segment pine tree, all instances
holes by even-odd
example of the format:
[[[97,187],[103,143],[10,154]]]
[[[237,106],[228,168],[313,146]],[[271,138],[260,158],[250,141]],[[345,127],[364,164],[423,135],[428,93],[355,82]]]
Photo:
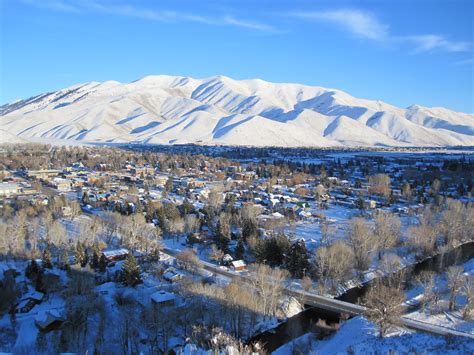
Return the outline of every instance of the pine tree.
[[[45,291],[44,290],[43,275],[43,271],[40,269],[37,275],[35,283],[35,290],[41,292]]]
[[[32,280],[35,280],[37,276],[40,271],[40,269],[37,263],[33,258],[30,263],[27,267],[25,271],[25,276]]]
[[[237,259],[243,259],[245,252],[245,248],[244,243],[242,238],[239,238],[238,243],[236,247],[235,254]]]
[[[92,250],[92,256],[90,262],[90,264],[93,269],[97,269],[99,266],[99,261],[101,253],[100,247],[99,246],[97,242],[96,241],[93,245]]]
[[[68,270],[70,269],[69,260],[69,254],[67,249],[64,249],[63,253],[62,254],[62,259],[61,263],[63,271],[64,270]]]
[[[79,242],[77,242],[75,252],[75,256],[74,256],[76,265],[77,264],[82,264],[85,258],[85,252],[83,247],[81,243]]]
[[[52,258],[49,246],[44,250],[42,258],[42,264],[44,268],[48,268],[51,269],[52,267]]]
[[[84,258],[81,264],[81,267],[85,267],[88,263],[89,259],[88,250],[84,248]]]
[[[228,249],[228,245],[231,239],[231,233],[230,226],[228,222],[219,220],[217,224],[216,242],[219,248],[220,249],[225,251]]]
[[[304,276],[306,271],[309,266],[309,260],[308,262],[309,257],[307,249],[304,241],[305,240],[301,239],[293,243],[288,254],[287,259],[287,268],[291,273],[295,277],[300,278]]]
[[[107,261],[106,257],[103,255],[105,254],[101,254],[101,255],[99,259],[99,266],[98,264],[99,270],[100,272],[104,272],[106,271]]]
[[[122,268],[123,276],[124,283],[129,286],[134,286],[142,282],[140,274],[140,269],[133,254],[130,252],[127,257],[124,263]]]

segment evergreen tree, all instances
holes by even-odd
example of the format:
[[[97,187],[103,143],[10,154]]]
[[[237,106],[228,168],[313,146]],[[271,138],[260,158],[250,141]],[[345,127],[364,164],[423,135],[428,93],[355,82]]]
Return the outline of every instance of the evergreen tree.
[[[96,241],[93,245],[92,250],[92,256],[90,262],[90,264],[93,269],[97,269],[99,266],[99,261],[101,253],[100,247],[99,246],[97,242]]]
[[[70,269],[69,260],[69,254],[67,249],[64,249],[63,253],[62,254],[62,258],[61,263],[63,271],[64,270],[68,270]]]
[[[88,250],[84,248],[84,258],[82,264],[81,262],[81,267],[85,267],[88,263],[89,259]]]
[[[30,263],[27,267],[25,271],[25,276],[32,280],[35,280],[37,276],[40,271],[40,269],[37,263],[33,258]]]
[[[362,196],[359,196],[355,202],[356,207],[359,209],[363,210],[364,208],[364,204],[365,204],[364,200]]]
[[[130,286],[134,286],[142,282],[140,274],[140,268],[137,263],[135,258],[131,252],[130,252],[127,257],[124,263],[122,268],[123,276],[123,280],[126,285]]]
[[[52,264],[52,258],[49,246],[44,250],[42,257],[42,264],[44,268],[48,268],[51,269],[53,265]]]
[[[192,212],[193,212],[194,208],[193,204],[186,198],[185,198],[182,205],[183,215],[186,215]]]
[[[86,266],[88,261],[88,257],[87,252],[84,247],[79,241],[76,245],[75,256],[75,263],[80,264],[82,268]]]
[[[219,248],[220,249],[224,251],[228,250],[228,245],[231,239],[231,235],[230,224],[226,221],[222,220],[219,220],[217,224],[216,243]]]
[[[242,228],[242,236],[245,242],[246,240],[250,238],[259,236],[258,235],[258,227],[256,223],[252,220],[249,219],[244,222]]]
[[[309,257],[307,249],[304,241],[305,240],[301,239],[293,243],[289,251],[286,264],[287,268],[294,277],[301,278],[303,277],[308,269],[309,265]]]
[[[99,271],[101,272],[105,272],[106,270],[107,263],[107,259],[105,257],[102,253],[99,259]]]
[[[238,243],[236,247],[235,253],[236,259],[243,259],[245,252],[245,248],[244,243],[242,238],[239,238]]]
[[[35,290],[41,292],[45,291],[44,290],[43,275],[43,271],[40,269],[37,275],[35,283]]]

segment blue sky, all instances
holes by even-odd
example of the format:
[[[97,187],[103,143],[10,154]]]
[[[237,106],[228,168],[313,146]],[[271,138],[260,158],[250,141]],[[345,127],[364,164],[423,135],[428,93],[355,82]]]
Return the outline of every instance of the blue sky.
[[[200,78],[220,74],[238,79],[257,78],[277,82],[296,82],[343,90],[357,97],[382,100],[404,108],[415,103],[427,106],[442,106],[461,111],[473,112],[473,24],[474,2],[469,0],[395,0],[351,1],[268,0],[214,1],[182,0],[167,1],[135,0],[1,0],[0,104],[88,81],[118,80],[125,83],[150,74],[164,74],[190,76]]]

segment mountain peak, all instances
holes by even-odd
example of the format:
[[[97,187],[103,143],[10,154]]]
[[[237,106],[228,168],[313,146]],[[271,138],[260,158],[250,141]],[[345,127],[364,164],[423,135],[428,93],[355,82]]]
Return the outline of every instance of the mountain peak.
[[[128,84],[115,81],[86,83],[1,106],[0,117],[2,128],[22,139],[59,139],[89,142],[144,142],[165,144],[176,143],[189,143],[235,145],[276,146],[404,145],[474,145],[474,115],[454,112],[446,109],[436,108],[429,109],[416,105],[403,109],[382,102],[356,98],[342,91],[306,85],[268,82],[259,79],[237,80],[221,75],[200,79],[181,76],[149,75]]]

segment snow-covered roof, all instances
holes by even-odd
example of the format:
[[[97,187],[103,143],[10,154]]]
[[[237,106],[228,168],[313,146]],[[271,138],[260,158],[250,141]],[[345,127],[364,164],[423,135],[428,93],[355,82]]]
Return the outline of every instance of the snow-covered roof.
[[[162,303],[172,301],[176,299],[176,296],[172,293],[162,290],[160,290],[150,295],[151,300],[156,303]]]
[[[22,298],[26,300],[28,299],[32,299],[36,301],[42,301],[44,297],[44,294],[41,292],[37,291],[33,291],[33,292],[27,294]]]
[[[53,323],[57,321],[62,321],[64,320],[62,316],[60,315],[59,311],[55,309],[52,309],[45,312],[41,312],[37,315],[35,319],[35,323],[39,328],[44,329],[46,328]]]
[[[231,263],[234,268],[245,267],[246,265],[244,261],[242,260],[234,260],[236,261],[232,261]]]
[[[107,251],[103,251],[103,253],[106,258],[118,256],[126,255],[130,252],[126,249],[122,248],[122,249],[111,250]]]

